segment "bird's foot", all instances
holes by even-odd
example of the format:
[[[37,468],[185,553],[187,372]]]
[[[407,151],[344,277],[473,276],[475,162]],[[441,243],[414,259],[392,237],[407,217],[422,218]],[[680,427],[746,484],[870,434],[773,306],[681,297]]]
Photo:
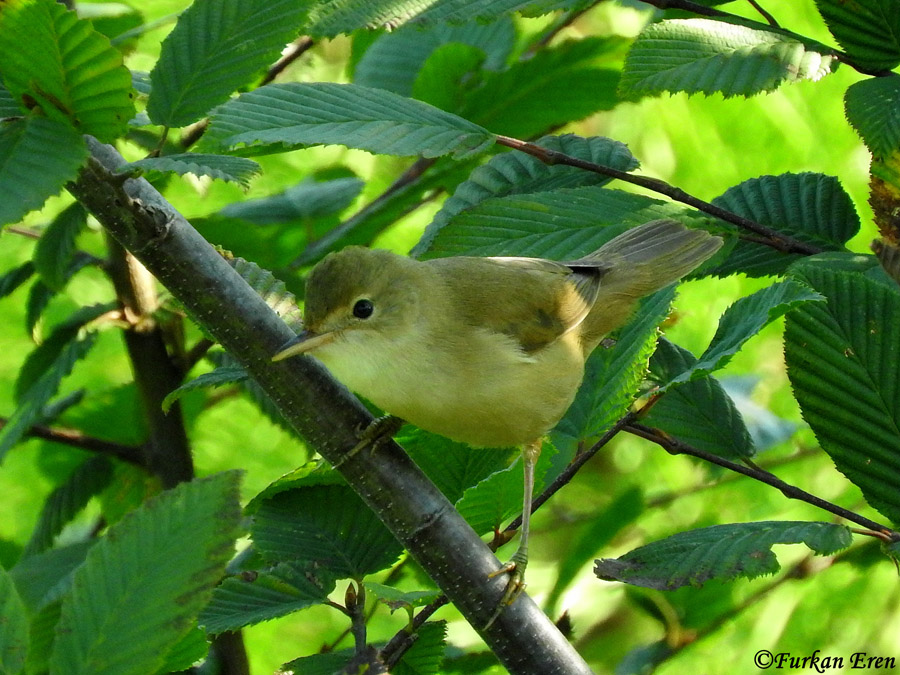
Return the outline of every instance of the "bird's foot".
[[[390,415],[386,415],[375,419],[365,427],[360,427],[357,431],[359,442],[344,455],[335,467],[351,458],[370,445],[373,453],[384,443],[393,437],[405,423],[402,419]]]
[[[495,571],[489,574],[488,578],[494,578],[503,574],[509,574],[509,579],[507,585],[493,614],[483,628],[487,630],[501,614],[505,608],[513,604],[526,587],[525,578],[525,571],[527,564],[527,552],[520,550],[516,551],[511,560]]]

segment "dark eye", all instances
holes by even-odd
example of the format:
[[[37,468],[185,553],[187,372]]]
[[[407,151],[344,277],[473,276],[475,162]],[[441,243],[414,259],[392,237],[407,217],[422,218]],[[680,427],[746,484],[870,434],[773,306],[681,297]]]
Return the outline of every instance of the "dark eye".
[[[366,319],[371,316],[374,310],[374,305],[369,299],[361,299],[354,304],[352,312],[355,317],[362,319]]]

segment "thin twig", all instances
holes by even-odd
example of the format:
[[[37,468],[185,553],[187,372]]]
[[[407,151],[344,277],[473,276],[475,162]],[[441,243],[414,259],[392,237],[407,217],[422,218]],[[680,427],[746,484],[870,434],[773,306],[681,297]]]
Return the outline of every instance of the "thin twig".
[[[273,65],[269,67],[259,86],[269,84],[291,64],[301,56],[315,44],[314,40],[307,36],[300,36],[287,47],[282,55]]]
[[[120,444],[88,436],[77,430],[62,428],[53,428],[41,425],[34,425],[26,431],[25,436],[57,443],[84,450],[105,454],[138,466],[146,468],[141,446]],[[0,430],[9,422],[7,418],[0,417]]]
[[[755,0],[748,0],[749,4],[755,8],[765,19],[772,27],[780,28],[779,24],[772,14],[767,11]]]

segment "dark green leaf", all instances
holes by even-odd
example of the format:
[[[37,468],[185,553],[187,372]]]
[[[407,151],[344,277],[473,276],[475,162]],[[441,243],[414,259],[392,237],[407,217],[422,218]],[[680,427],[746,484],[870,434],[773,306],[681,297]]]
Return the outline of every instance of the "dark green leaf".
[[[0,120],[23,116],[26,111],[17,103],[15,99],[6,87],[0,84]]]
[[[49,658],[55,634],[55,628],[59,619],[61,603],[55,602],[31,616],[30,631],[30,645],[26,665],[26,673],[46,673],[49,669]]]
[[[356,85],[321,82],[270,84],[242,95],[218,108],[209,131],[203,141],[208,147],[254,153],[264,153],[317,145],[338,144],[379,154],[434,157],[451,154],[458,160],[480,153],[494,142],[493,134],[473,123],[424,103],[381,90]]]
[[[162,402],[161,406],[164,412],[168,412],[173,403],[189,392],[210,387],[217,387],[227,384],[232,384],[245,381],[248,377],[247,369],[237,366],[232,367],[221,367],[207,373],[202,374],[186,382],[168,394]]]
[[[859,134],[875,158],[887,158],[900,149],[900,77],[874,77],[852,84],[845,93],[845,111],[849,121]]]
[[[363,181],[354,177],[349,177],[320,182],[307,178],[298,184],[272,196],[232,203],[222,209],[221,214],[228,217],[241,219],[261,225],[285,223],[301,220],[320,218],[340,212],[349,206],[360,193],[364,185]]]
[[[353,657],[354,651],[349,649],[335,652],[315,654],[310,656],[300,657],[282,665],[279,671],[286,673],[294,673],[306,675],[334,675],[344,672],[344,669]]]
[[[893,0],[816,0],[816,5],[833,35],[855,63],[862,67],[875,71],[892,69],[900,63],[900,6]]]
[[[454,216],[490,198],[543,192],[589,185],[602,185],[610,181],[607,177],[568,166],[559,165],[549,166],[529,154],[509,152],[494,156],[485,164],[476,168],[446,201],[413,250],[413,255],[420,255],[428,251],[431,257],[454,254],[451,249],[446,252],[430,252],[437,234]],[[639,164],[624,144],[602,137],[583,138],[572,134],[540,138],[537,144],[573,157],[627,171],[637,168]]]
[[[829,265],[812,261],[796,268],[796,274],[827,298],[827,303],[808,303],[787,315],[785,338],[785,357],[792,386],[805,420],[809,423],[823,448],[833,459],[838,469],[859,487],[871,505],[896,522],[900,522],[900,371],[895,367],[897,350],[900,340],[900,296],[895,289],[856,273],[831,269]]]
[[[54,603],[67,593],[71,583],[73,573],[83,562],[90,548],[94,545],[95,541],[88,541],[52,549],[21,559],[10,572],[21,598],[32,615]]]
[[[29,260],[3,274],[0,278],[0,298],[3,298],[11,294],[29,279],[35,273],[34,263]]]
[[[417,639],[405,653],[400,661],[391,670],[392,675],[431,675],[439,673],[444,654],[446,633],[447,629],[446,621],[425,622],[416,632]]]
[[[731,458],[750,457],[755,451],[748,431],[738,410],[718,381],[708,374],[671,387],[662,398],[655,403],[644,419],[647,425],[656,427],[690,445],[723,457]],[[697,361],[689,352],[665,340],[660,340],[656,351],[650,361],[650,369],[654,378],[665,381],[696,366]]]
[[[233,0],[225,4],[214,0],[197,0],[182,13],[175,28],[164,41],[159,59],[151,74],[152,90],[146,111],[154,123],[172,127],[184,126],[198,120],[215,106],[226,101],[232,92],[248,84],[277,58],[283,47],[298,35],[305,13],[305,3],[294,0]]]
[[[245,158],[224,155],[193,153],[182,153],[156,157],[145,158],[125,165],[121,170],[126,171],[131,168],[137,168],[149,171],[165,173],[172,172],[178,175],[192,174],[199,177],[206,176],[217,179],[238,183],[246,189],[249,185],[249,180],[259,174],[261,169],[255,161]]]
[[[109,533],[92,548],[82,566],[75,572],[71,593],[65,598],[51,658],[51,672],[95,675],[157,672],[169,651],[189,632],[200,609],[206,604],[232,553],[240,522],[238,472],[228,472],[184,483],[153,498],[110,528]]]
[[[434,601],[441,595],[441,591],[437,590],[411,591],[405,592],[391,586],[365,581],[366,594],[376,597],[390,607],[392,612],[399,607],[414,608],[424,606]]]
[[[28,619],[24,605],[7,571],[0,567],[0,630],[0,673],[12,675],[21,672],[24,665],[29,646]]]
[[[413,85],[412,97],[449,112],[459,112],[463,110],[465,98],[477,79],[477,73],[484,60],[484,53],[481,49],[460,43],[449,43],[434,50],[423,65]]]
[[[674,19],[650,24],[638,37],[627,57],[619,90],[625,98],[633,99],[670,92],[704,93],[708,95],[719,92],[726,97],[737,95],[749,96],[773,90],[785,82],[820,79],[837,67],[837,61],[826,47],[802,42],[783,33],[757,29],[708,19]]]
[[[338,578],[362,579],[366,575],[385,569],[394,563],[402,550],[401,546],[373,513],[350,488],[342,485],[319,485],[299,488],[277,494],[259,504],[252,527],[253,539],[261,555],[273,563],[284,561],[305,565],[315,565],[318,570]]]
[[[773,545],[803,543],[818,555],[830,555],[851,545],[851,535],[848,527],[824,522],[767,521],[721,525],[682,532],[662,540],[643,546],[615,559],[601,559],[596,562],[595,572],[599,578],[610,581],[620,581],[634,585],[663,590],[671,590],[687,585],[700,586],[710,579],[730,580],[739,577],[753,578],[777,572],[780,567],[771,549]]]
[[[80,133],[65,123],[36,116],[0,125],[0,192],[4,197],[0,202],[0,225],[18,222],[27,212],[41,207],[46,199],[60,191],[68,180],[75,178],[78,169],[87,157],[87,149]],[[47,148],[53,148],[54,152],[48,153]]]
[[[107,38],[94,30],[90,21],[78,18],[75,12],[52,0],[35,0],[6,5],[0,16],[0,70],[5,84],[18,102],[26,97],[37,105],[48,118],[64,123],[62,127],[76,126],[81,133],[90,134],[108,143],[124,133],[127,123],[134,115],[134,107],[131,97],[131,78],[119,52],[111,47]],[[62,143],[47,143],[41,149],[42,160],[47,161],[52,156],[59,162],[63,155],[84,157],[83,142],[80,138],[69,147]],[[54,153],[46,153],[47,148],[54,148]]]
[[[788,235],[826,250],[844,250],[844,244],[859,230],[860,222],[851,199],[836,178],[814,173],[767,176],[751,179],[731,188],[713,200],[714,204]],[[799,259],[800,255],[781,253],[768,246],[739,240],[728,258],[710,273],[723,276],[738,272],[753,276],[783,274],[789,265]]]
[[[187,671],[196,663],[205,657],[209,651],[209,644],[205,632],[193,626],[184,637],[169,650],[163,664],[157,672],[157,675],[165,675]]]
[[[211,600],[199,617],[199,624],[209,633],[213,634],[240,629],[245,626],[276,618],[307,607],[325,602],[335,586],[335,579],[326,571],[311,565],[292,563],[279,563],[271,569],[228,577],[214,592]]]
[[[62,380],[70,373],[75,363],[86,355],[94,343],[94,335],[89,334],[82,339],[71,341],[62,349],[51,365],[32,385],[22,396],[19,404],[0,431],[0,461],[8,450],[21,440],[35,420],[39,417],[43,408],[56,393]]]
[[[35,269],[43,282],[51,289],[59,291],[64,287],[74,258],[76,238],[86,224],[87,213],[79,203],[75,203],[61,212],[44,231],[36,246],[33,258]]]

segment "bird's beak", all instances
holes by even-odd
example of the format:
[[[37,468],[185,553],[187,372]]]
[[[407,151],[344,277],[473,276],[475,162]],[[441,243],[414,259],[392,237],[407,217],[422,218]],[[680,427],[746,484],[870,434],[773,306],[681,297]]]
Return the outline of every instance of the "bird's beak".
[[[297,355],[305,354],[312,351],[321,346],[329,343],[336,337],[336,333],[332,332],[327,332],[319,334],[308,330],[304,330],[293,338],[284,344],[272,358],[272,361],[279,361]]]

